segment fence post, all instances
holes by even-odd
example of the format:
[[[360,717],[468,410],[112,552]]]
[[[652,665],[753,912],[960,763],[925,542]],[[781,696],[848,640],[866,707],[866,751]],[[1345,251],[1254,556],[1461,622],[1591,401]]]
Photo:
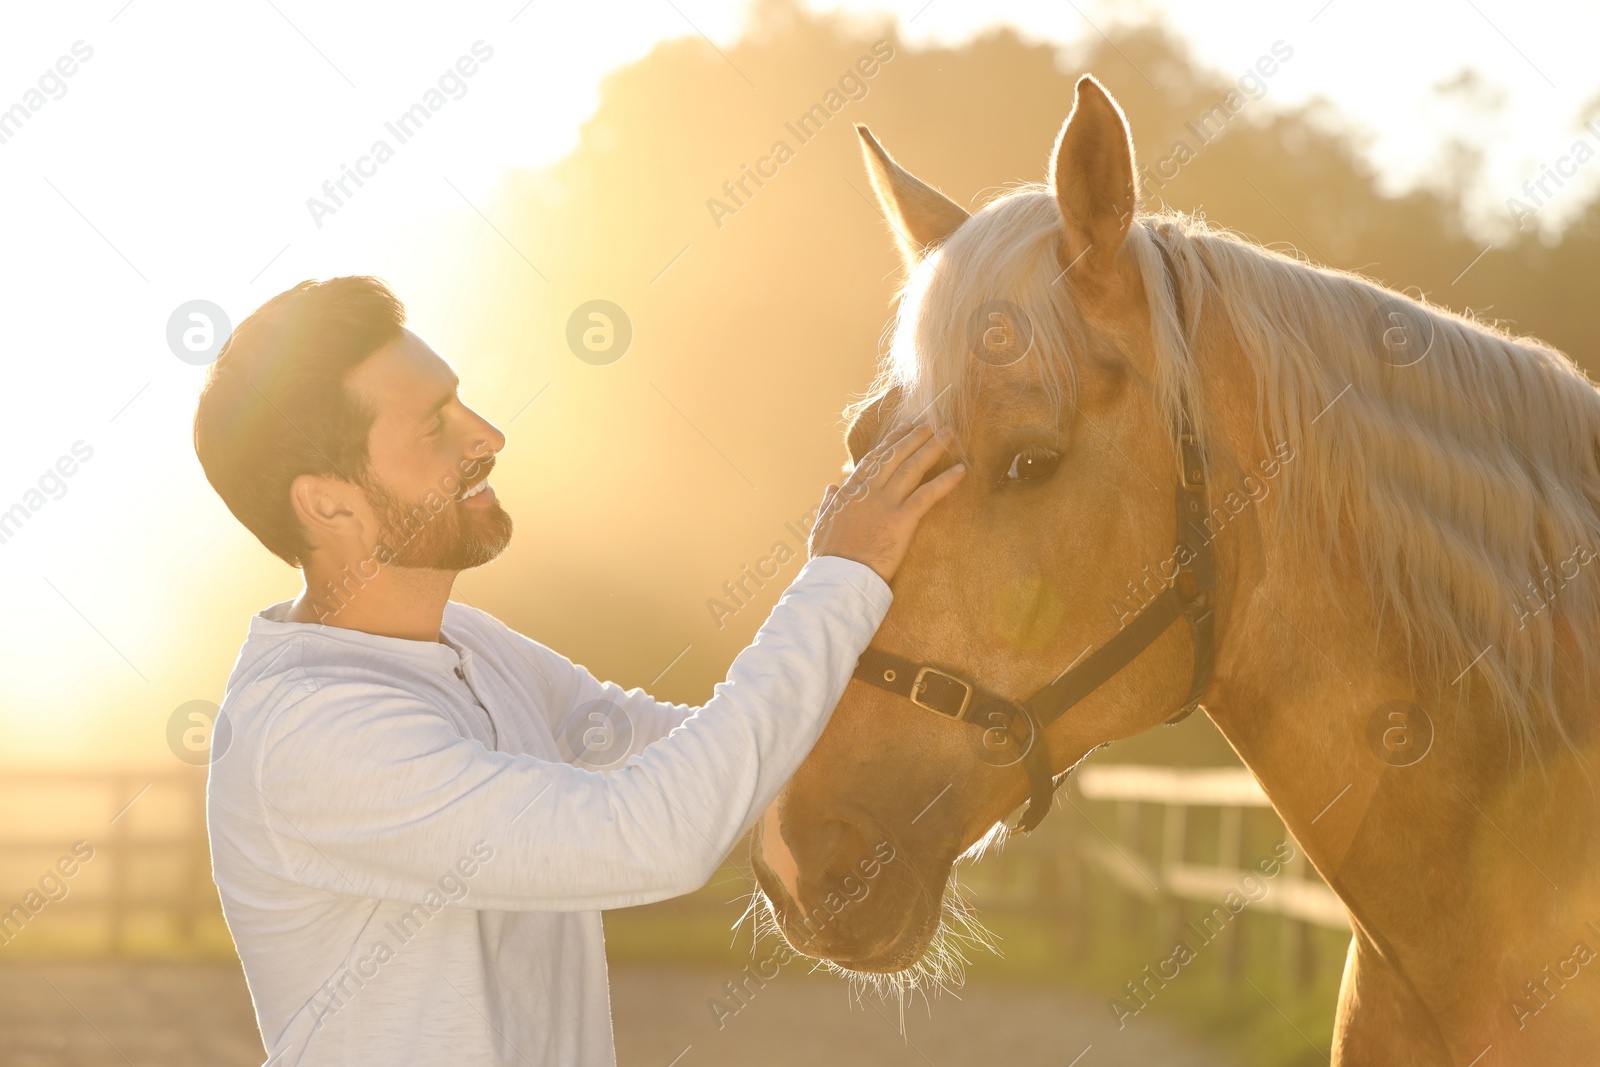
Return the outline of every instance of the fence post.
[[[191,951],[198,948],[198,922],[207,901],[207,889],[210,879],[210,856],[206,823],[205,792],[205,779],[200,779],[197,788],[192,777],[185,776],[183,787],[191,792],[189,807],[190,821],[185,830],[186,848],[189,864],[179,919],[179,933]]]
[[[1061,906],[1069,913],[1066,947],[1069,958],[1078,959],[1086,955],[1090,949],[1091,926],[1088,914],[1089,859],[1085,854],[1082,829],[1077,822],[1068,820],[1061,827],[1063,848],[1058,860],[1058,869],[1062,876]],[[1068,789],[1074,788],[1069,780]]]
[[[1060,846],[1058,827],[1051,827],[1051,834],[1031,865],[1024,866],[1024,870],[1031,868],[1034,878],[1032,898],[1043,912],[1043,918],[1051,939],[1057,946],[1065,944],[1070,917],[1065,913],[1061,870],[1064,854]]]
[[[111,826],[110,857],[111,870],[110,875],[109,929],[111,954],[119,956],[125,954],[127,929],[129,858],[127,823],[123,820],[127,813],[126,809],[118,811]],[[131,797],[132,781],[124,776],[115,776],[111,781],[113,792],[113,808],[126,803]]]
[[[1119,799],[1117,803],[1118,833],[1122,845],[1134,859],[1143,859],[1140,836],[1140,806],[1137,800]],[[1123,894],[1124,902],[1124,923],[1128,933],[1135,933],[1142,927],[1142,904],[1137,893],[1131,889],[1125,889]]]
[[[1167,804],[1165,813],[1161,859],[1158,875],[1161,892],[1162,925],[1174,944],[1181,939],[1185,908],[1182,898],[1172,890],[1172,872],[1186,862],[1187,820],[1187,806],[1179,801]]]
[[[1218,867],[1228,870],[1239,870],[1243,861],[1243,833],[1244,809],[1239,806],[1225,806],[1220,809],[1220,823],[1218,857]],[[1244,951],[1246,916],[1240,915],[1237,920],[1229,924],[1222,948],[1223,973],[1230,984],[1236,984],[1241,974]]]
[[[1281,963],[1283,976],[1297,987],[1304,987],[1307,983],[1308,967],[1310,950],[1307,924],[1285,910],[1283,914]],[[1303,848],[1296,848],[1295,856],[1286,866],[1284,874],[1285,881],[1298,885],[1306,880],[1307,865]]]

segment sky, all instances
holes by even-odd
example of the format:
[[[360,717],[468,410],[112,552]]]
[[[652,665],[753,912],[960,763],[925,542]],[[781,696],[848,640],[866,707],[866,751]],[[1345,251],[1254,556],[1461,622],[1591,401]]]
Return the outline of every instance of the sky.
[[[0,548],[0,715],[15,760],[93,749],[90,725],[122,698],[167,706],[216,694],[187,690],[170,649],[190,639],[185,605],[230,577],[233,522],[202,482],[188,433],[203,368],[176,355],[168,329],[205,325],[180,311],[201,300],[233,321],[301,278],[377,272],[402,291],[439,294],[413,306],[413,327],[426,338],[460,331],[455,267],[469,255],[512,253],[496,242],[494,193],[504,173],[549,165],[571,150],[608,74],[667,39],[698,36],[724,48],[740,35],[746,0],[642,0],[563,5],[544,0],[440,4],[311,3],[307,0],[100,0],[12,8],[0,39],[0,112],[40,91],[44,102],[0,144],[7,405],[0,469],[0,513],[38,491],[45,501]],[[1440,160],[1447,141],[1462,138],[1485,151],[1485,178],[1471,200],[1479,226],[1504,224],[1507,198],[1573,146],[1600,92],[1590,49],[1600,37],[1600,5],[1468,0],[1195,3],[991,0],[819,3],[809,6],[874,21],[897,20],[909,44],[958,44],[997,25],[1069,46],[1123,23],[1163,17],[1218,72],[1241,72],[1280,39],[1295,48],[1267,94],[1273,106],[1293,106],[1324,97],[1361,137],[1390,190],[1451,179]],[[444,80],[449,98],[429,124],[381,163],[360,163],[390,122]],[[1560,190],[1540,219],[1553,228],[1600,186],[1600,163],[1587,163]],[[506,420],[527,398],[467,395],[490,419]],[[368,179],[336,203],[323,187],[359,164]],[[1435,90],[1467,69],[1478,73],[1479,89],[1446,100]],[[260,589],[260,604],[294,594],[293,575],[287,569]]]

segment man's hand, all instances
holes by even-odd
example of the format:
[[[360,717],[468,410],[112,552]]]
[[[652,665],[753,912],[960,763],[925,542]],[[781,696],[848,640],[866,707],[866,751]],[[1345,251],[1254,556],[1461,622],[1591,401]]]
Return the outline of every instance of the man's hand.
[[[836,555],[868,565],[888,583],[905,557],[917,524],[933,505],[957,486],[966,471],[964,465],[957,463],[922,485],[922,480],[944,455],[949,438],[947,432],[936,435],[928,425],[901,423],[858,462],[842,486],[828,485],[810,539],[810,556]]]

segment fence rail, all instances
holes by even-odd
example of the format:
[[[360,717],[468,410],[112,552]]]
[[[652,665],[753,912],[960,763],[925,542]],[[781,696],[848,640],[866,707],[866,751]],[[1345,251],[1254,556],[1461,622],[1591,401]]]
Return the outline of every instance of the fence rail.
[[[1246,809],[1271,809],[1271,803],[1252,774],[1245,767],[1189,770],[1129,765],[1107,765],[1082,769],[1077,778],[1077,789],[1086,799],[1113,801],[1120,805],[1153,804],[1164,810],[1159,864],[1141,864],[1120,849],[1090,845],[1088,851],[1098,864],[1132,892],[1171,896],[1199,902],[1215,902],[1240,889],[1245,876],[1260,873],[1244,866],[1242,823]],[[1282,877],[1255,907],[1334,929],[1349,929],[1347,913],[1336,895],[1313,873],[1298,846]],[[1189,861],[1188,812],[1195,807],[1214,807],[1220,809],[1221,827],[1216,864],[1196,864]]]
[[[1195,769],[1107,764],[1080,768],[1059,796],[1058,810],[1033,833],[1008,839],[1004,848],[963,871],[962,880],[974,893],[978,910],[1020,912],[1048,921],[1070,955],[1082,955],[1121,912],[1124,938],[1148,935],[1154,923],[1166,945],[1219,943],[1224,975],[1236,981],[1244,972],[1248,929],[1279,924],[1280,967],[1288,979],[1302,985],[1311,981],[1319,969],[1316,929],[1350,930],[1343,906],[1311,868],[1251,774],[1244,767]]]
[[[39,935],[31,928],[41,921],[58,930],[69,917],[89,929],[88,937],[72,936],[74,944],[97,943],[100,951],[119,956],[131,951],[135,925],[146,924],[165,950],[201,949],[206,922],[221,915],[211,871],[204,802],[205,770],[199,769],[155,773],[16,771],[0,772],[0,894],[0,949]],[[57,866],[79,841],[93,850],[90,860]]]

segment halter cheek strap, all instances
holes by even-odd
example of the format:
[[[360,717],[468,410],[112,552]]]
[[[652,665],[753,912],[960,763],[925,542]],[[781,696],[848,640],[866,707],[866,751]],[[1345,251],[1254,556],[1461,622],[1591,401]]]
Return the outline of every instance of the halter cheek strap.
[[[1169,587],[1138,611],[1117,634],[1024,702],[1017,703],[936,666],[916,662],[869,646],[859,658],[853,678],[906,698],[923,709],[985,730],[983,744],[1001,766],[1022,761],[1030,781],[1030,804],[1016,827],[1032,831],[1050,810],[1054,792],[1068,772],[1053,773],[1042,732],[1132,662],[1181,618],[1188,621],[1194,652],[1190,691],[1169,723],[1177,723],[1192,713],[1212,676],[1215,660],[1215,632],[1212,600],[1215,578],[1210,541],[1202,525],[1208,512],[1204,457],[1187,408],[1183,409],[1178,437],[1178,474],[1175,498],[1176,536],[1172,560],[1176,570]],[[1165,246],[1157,240],[1174,296],[1179,322],[1187,331],[1187,316],[1177,272]]]

